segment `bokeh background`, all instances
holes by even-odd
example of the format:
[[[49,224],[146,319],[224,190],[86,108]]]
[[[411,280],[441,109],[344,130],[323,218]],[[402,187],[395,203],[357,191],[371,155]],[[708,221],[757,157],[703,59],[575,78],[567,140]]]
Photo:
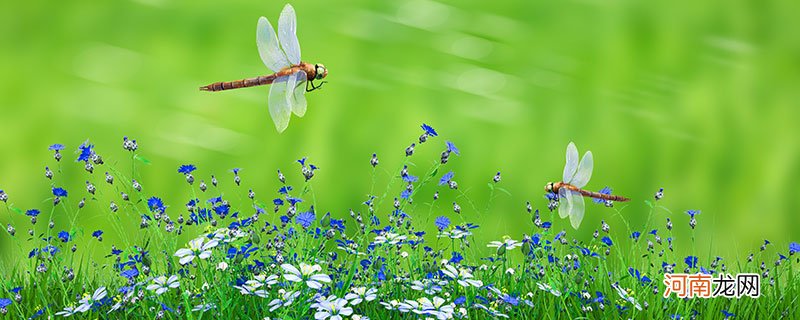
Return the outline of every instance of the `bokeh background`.
[[[342,216],[365,200],[373,180],[369,157],[376,151],[381,159],[375,191],[382,191],[389,176],[403,160],[403,149],[419,136],[424,121],[442,134],[419,148],[411,172],[419,175],[437,159],[446,139],[453,141],[463,152],[448,164],[464,192],[482,209],[489,194],[486,184],[498,169],[511,196],[497,193],[490,214],[479,215],[462,199],[465,217],[482,225],[477,239],[488,242],[507,234],[518,239],[532,227],[524,208],[526,199],[545,210],[542,186],[561,177],[565,146],[571,141],[595,154],[595,172],[587,188],[597,190],[605,186],[634,199],[622,214],[640,232],[648,214],[644,201],[662,186],[667,196],[660,203],[674,212],[658,211],[656,222],[672,216],[681,242],[688,234],[688,209],[700,209],[697,247],[728,255],[744,255],[768,239],[783,246],[800,232],[799,162],[800,72],[799,4],[791,1],[443,1],[295,1],[303,60],[327,65],[330,72],[325,89],[308,94],[308,113],[303,119],[293,118],[287,131],[278,135],[267,113],[267,87],[216,93],[198,92],[197,86],[269,73],[259,58],[255,43],[256,20],[263,14],[275,24],[285,1],[79,1],[6,1],[0,4],[0,184],[17,207],[49,210],[50,181],[44,178],[44,166],[54,164],[47,146],[55,142],[67,145],[64,174],[57,183],[68,188],[72,205],[85,194],[86,175],[71,153],[88,137],[108,162],[127,169],[131,162],[121,147],[123,135],[138,139],[141,154],[153,162],[142,171],[145,196],[158,195],[171,205],[170,215],[177,216],[189,194],[177,165],[195,163],[198,181],[216,173],[228,191],[242,199],[250,187],[265,202],[273,197],[278,185],[274,170],[283,169],[297,186],[300,178],[295,160],[307,155],[320,168],[313,182],[318,209]],[[625,227],[609,208],[588,204],[582,229],[570,232],[586,240],[605,218],[620,238]],[[23,235],[30,223],[1,208],[0,223],[13,222]],[[104,227],[96,212],[78,218],[87,229]],[[449,204],[457,194],[444,192],[441,207],[433,212],[454,217]],[[232,167],[243,167],[241,191],[231,187]],[[427,202],[433,189],[421,192],[416,203]],[[557,220],[554,228],[571,230],[567,221]],[[3,232],[0,245],[8,247],[13,240]]]

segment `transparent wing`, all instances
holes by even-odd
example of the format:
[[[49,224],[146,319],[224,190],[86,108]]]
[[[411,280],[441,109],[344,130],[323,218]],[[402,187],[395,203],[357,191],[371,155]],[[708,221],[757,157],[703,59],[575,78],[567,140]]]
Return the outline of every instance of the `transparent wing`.
[[[587,184],[591,177],[593,169],[593,157],[591,151],[587,151],[581,160],[576,173],[573,179],[570,183],[575,186],[579,188],[583,188]]]
[[[290,65],[289,61],[284,53],[279,46],[277,37],[273,28],[265,16],[258,19],[257,32],[257,45],[261,59],[266,66],[274,72],[277,72]]]
[[[281,45],[288,59],[291,64],[300,64],[300,49],[296,33],[296,17],[294,9],[290,4],[286,4],[280,15],[278,27],[278,36]]]
[[[574,143],[570,142],[567,148],[566,155],[566,163],[563,174],[563,180],[561,181],[567,182],[571,181],[575,174],[576,170],[578,166],[578,152],[576,147]]]
[[[573,191],[569,190],[567,193],[567,198],[571,200],[567,201],[571,203],[569,215],[571,224],[574,229],[578,229],[581,223],[584,216],[585,206],[584,200],[580,193]]]
[[[567,194],[568,189],[564,188],[560,188],[558,194],[559,200],[559,204],[558,209],[560,218],[565,218],[569,215],[572,205],[572,199],[569,198]]]
[[[291,91],[288,87],[290,76],[283,76],[277,78],[271,85],[268,101],[269,103],[269,111],[276,128],[279,133],[283,132],[288,126],[291,114],[291,107],[289,103],[288,95]]]
[[[303,117],[306,111],[307,105],[306,99],[304,95],[306,91],[305,88],[305,83],[307,80],[307,75],[304,71],[300,71],[289,77],[287,88],[291,88],[293,90],[287,91],[287,98],[290,102],[292,112],[299,117]]]

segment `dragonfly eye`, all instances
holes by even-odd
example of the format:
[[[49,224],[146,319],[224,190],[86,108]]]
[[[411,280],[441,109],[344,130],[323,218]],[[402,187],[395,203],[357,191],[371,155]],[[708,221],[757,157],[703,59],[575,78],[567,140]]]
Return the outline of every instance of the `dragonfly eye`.
[[[327,69],[321,64],[316,64],[315,67],[316,74],[315,79],[319,80],[322,79],[327,76]]]

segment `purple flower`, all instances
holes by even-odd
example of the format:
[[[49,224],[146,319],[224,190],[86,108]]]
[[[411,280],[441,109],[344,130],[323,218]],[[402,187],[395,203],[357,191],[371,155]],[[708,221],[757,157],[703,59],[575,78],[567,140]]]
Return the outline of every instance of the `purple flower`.
[[[196,171],[196,166],[191,164],[187,164],[185,165],[181,165],[178,170],[178,172],[186,175],[191,174],[195,169]]]
[[[460,155],[460,151],[459,150],[452,142],[448,141],[446,141],[447,151],[450,152],[457,154],[455,155]]]
[[[451,172],[446,173],[442,176],[440,180],[439,185],[443,185],[449,183],[449,182],[454,176],[454,172],[450,171]]]
[[[65,189],[58,187],[54,188],[52,188],[52,192],[55,197],[67,197],[67,192]]]
[[[436,218],[434,223],[438,230],[442,231],[442,230],[446,229],[450,226],[451,220],[445,216],[440,216]]]
[[[438,135],[434,128],[424,123],[421,126],[421,127],[428,136],[432,136],[433,137],[438,136]]]
[[[308,211],[310,212],[303,212],[297,215],[296,220],[296,222],[305,228],[307,228],[314,222],[316,217],[314,212]]]

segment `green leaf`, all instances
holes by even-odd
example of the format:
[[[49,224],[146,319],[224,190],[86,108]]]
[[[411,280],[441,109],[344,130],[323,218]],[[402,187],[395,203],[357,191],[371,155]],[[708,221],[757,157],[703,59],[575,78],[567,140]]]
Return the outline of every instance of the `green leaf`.
[[[438,172],[438,168],[437,168],[435,169],[434,169],[430,175],[430,177],[432,177],[436,176],[436,175]]]
[[[651,208],[655,208],[654,207],[653,203],[649,200],[645,200],[644,202]]]
[[[12,210],[20,214],[24,214],[23,210],[19,208],[15,207],[11,207]]]
[[[148,165],[152,162],[150,160],[138,154],[136,154],[135,156],[134,154],[134,159],[135,159],[142,162],[144,164]]]
[[[488,185],[489,189],[493,191],[494,189],[494,185],[491,183],[486,184]]]

